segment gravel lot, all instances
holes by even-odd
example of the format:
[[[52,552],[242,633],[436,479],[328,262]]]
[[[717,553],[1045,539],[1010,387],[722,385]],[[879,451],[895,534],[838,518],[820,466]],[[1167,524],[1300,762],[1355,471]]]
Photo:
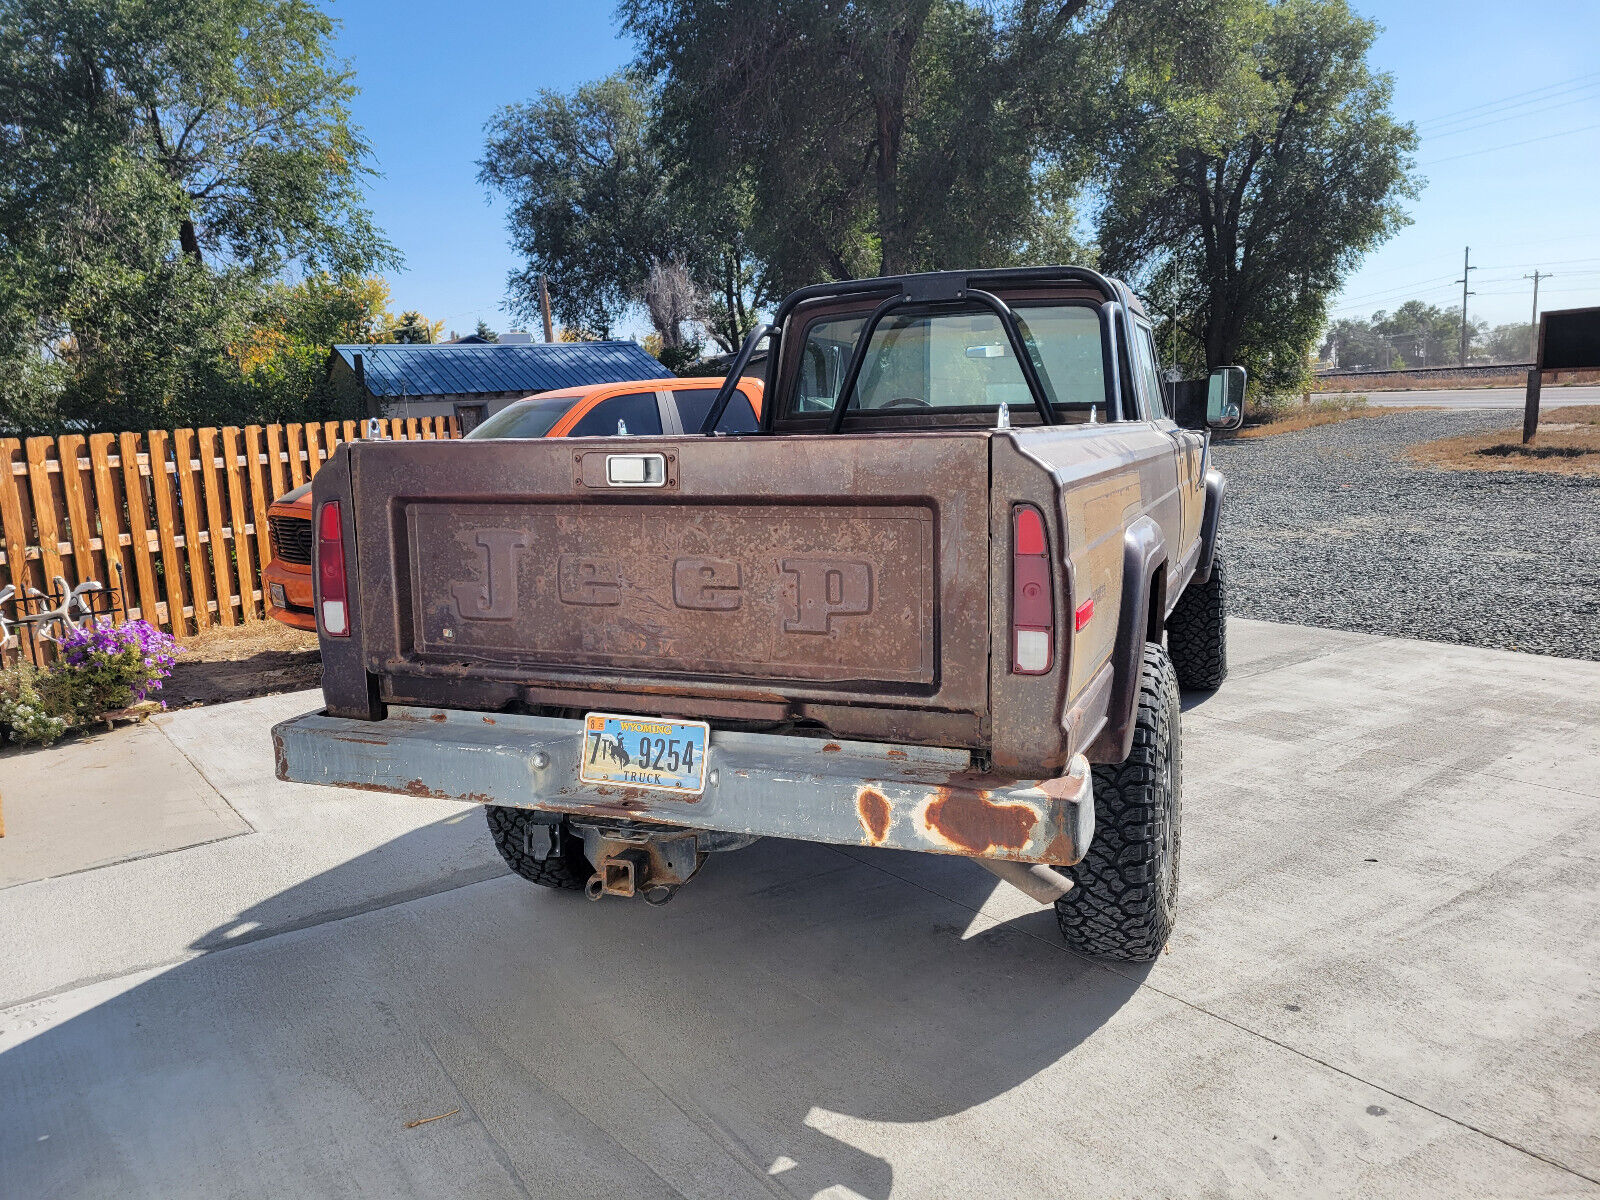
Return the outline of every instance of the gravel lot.
[[[1213,455],[1229,481],[1222,552],[1229,567],[1229,608],[1234,615],[1586,659],[1600,659],[1600,482],[1520,473],[1447,472],[1420,468],[1398,460],[1406,445],[1512,425],[1505,412],[1443,412],[1353,420],[1294,433],[1214,446]]]

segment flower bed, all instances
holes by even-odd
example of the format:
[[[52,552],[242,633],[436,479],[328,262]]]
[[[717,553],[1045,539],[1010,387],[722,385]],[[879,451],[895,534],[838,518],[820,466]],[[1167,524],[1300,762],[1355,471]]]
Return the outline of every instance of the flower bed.
[[[0,731],[6,740],[47,745],[65,734],[69,728],[121,714],[142,705],[160,706],[152,697],[170,675],[180,650],[172,637],[140,619],[117,624],[105,619],[92,626],[74,629],[60,640],[61,655],[56,663],[42,671],[23,663],[0,671]]]

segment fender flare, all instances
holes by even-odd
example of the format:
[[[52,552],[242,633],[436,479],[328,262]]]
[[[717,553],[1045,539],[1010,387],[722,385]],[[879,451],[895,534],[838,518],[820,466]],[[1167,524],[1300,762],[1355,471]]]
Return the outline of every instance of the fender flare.
[[[1113,680],[1104,726],[1087,751],[1091,762],[1109,763],[1123,761],[1131,753],[1144,648],[1150,629],[1155,576],[1168,560],[1164,535],[1155,521],[1145,515],[1132,523],[1124,533],[1121,605],[1112,656]]]
[[[1191,582],[1203,585],[1209,580],[1217,552],[1221,509],[1226,489],[1226,481],[1221,472],[1214,469],[1207,471],[1205,479],[1205,503],[1200,532],[1200,551]]]

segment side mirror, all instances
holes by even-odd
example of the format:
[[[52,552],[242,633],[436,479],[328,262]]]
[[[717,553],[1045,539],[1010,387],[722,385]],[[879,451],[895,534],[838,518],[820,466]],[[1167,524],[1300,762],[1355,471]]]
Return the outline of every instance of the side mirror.
[[[1215,430],[1237,430],[1242,424],[1243,417],[1242,410],[1246,386],[1246,369],[1238,366],[1225,366],[1210,375],[1207,390],[1206,424]]]

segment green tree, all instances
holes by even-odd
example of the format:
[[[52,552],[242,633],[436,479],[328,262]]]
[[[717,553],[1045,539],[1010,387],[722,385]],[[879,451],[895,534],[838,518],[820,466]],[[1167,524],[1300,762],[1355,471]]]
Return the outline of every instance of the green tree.
[[[511,203],[509,222],[512,244],[527,264],[509,276],[514,311],[530,321],[539,318],[540,274],[550,276],[552,312],[559,323],[606,332],[639,297],[653,262],[674,258],[682,237],[668,193],[666,166],[649,143],[650,93],[638,78],[621,72],[563,95],[546,89],[532,102],[505,107],[490,121],[479,181],[505,194]]]
[[[395,320],[388,310],[390,292],[382,277],[338,277],[319,272],[294,283],[274,282],[260,293],[245,332],[228,350],[241,376],[247,408],[253,419],[266,421],[365,416],[364,398],[339,392],[330,381],[326,367],[331,345],[350,343],[370,343],[385,340]]]
[[[1381,369],[1455,365],[1458,356],[1462,314],[1459,307],[1441,308],[1416,299],[1404,303],[1391,313],[1380,309],[1369,318],[1344,318],[1330,323],[1321,343],[1321,353],[1347,369]],[[1467,329],[1469,353],[1481,352],[1481,343],[1487,330],[1483,323],[1469,320]],[[1524,354],[1527,342],[1527,325],[1501,327],[1520,330]]]
[[[607,334],[624,313],[639,306],[703,321],[723,346],[738,341],[753,322],[754,307],[764,299],[761,274],[751,264],[742,226],[748,214],[728,199],[728,190],[692,176],[656,140],[655,93],[639,74],[622,72],[564,94],[544,90],[532,101],[502,109],[489,123],[479,181],[505,195],[511,203],[509,223],[512,244],[526,264],[508,277],[515,312],[531,322],[539,318],[539,276],[549,276],[553,314],[559,322]],[[663,270],[681,271],[697,293],[686,307],[650,308],[651,283]],[[672,324],[657,329],[666,344],[677,346],[681,332]]]
[[[1194,5],[1116,6],[1097,30],[1103,74],[1089,84],[1107,137],[1099,236],[1104,265],[1143,284],[1159,309],[1176,308],[1180,357],[1207,370],[1241,361],[1268,391],[1296,386],[1304,375],[1307,353],[1324,325],[1326,300],[1365,253],[1407,223],[1400,201],[1416,193],[1410,167],[1416,134],[1390,114],[1391,80],[1366,62],[1376,26],[1353,15],[1343,0],[1198,0]]]
[[[387,340],[395,343],[408,344],[435,344],[443,330],[443,321],[430,322],[417,310],[409,310],[402,313],[399,318],[387,331]]]
[[[1482,352],[1496,363],[1524,363],[1533,361],[1535,351],[1536,329],[1527,322],[1515,322],[1496,326],[1482,334]]]
[[[720,0],[624,0],[620,15],[641,46],[639,67],[662,81],[659,139],[689,179],[724,195],[749,198],[748,243],[778,292],[821,279],[1011,261],[1049,225],[1033,219],[1042,198],[1033,145],[1052,92],[1036,86],[1083,3],[986,6],[942,0],[866,0],[850,4],[729,5]]]
[[[0,0],[0,339],[0,422],[37,429],[71,420],[109,427],[231,417],[230,406],[248,399],[225,348],[246,330],[263,283],[291,267],[349,273],[397,263],[399,257],[377,232],[360,196],[370,152],[349,118],[351,72],[329,55],[334,24],[319,7],[300,0]],[[54,390],[44,397],[30,390],[43,380],[29,360],[44,360]]]
[[[485,320],[480,319],[477,323],[475,332],[478,337],[489,343],[499,343],[499,338],[498,333],[491,328]]]

